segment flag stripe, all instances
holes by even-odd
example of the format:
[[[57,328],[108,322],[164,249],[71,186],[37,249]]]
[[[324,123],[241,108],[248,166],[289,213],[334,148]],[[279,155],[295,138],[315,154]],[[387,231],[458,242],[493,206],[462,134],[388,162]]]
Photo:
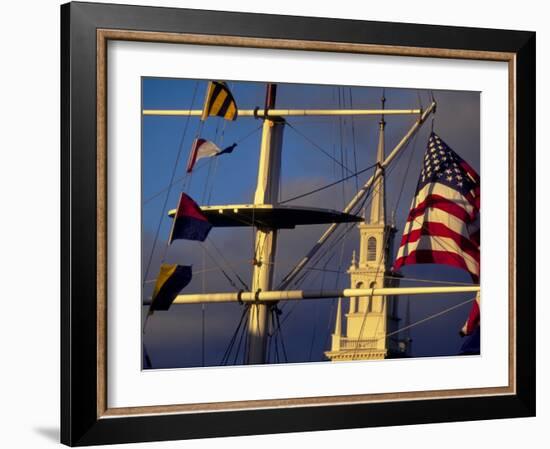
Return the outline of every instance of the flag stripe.
[[[183,217],[191,217],[200,220],[204,221],[208,221],[201,211],[199,207],[189,196],[182,192],[180,196],[180,200],[178,206],[176,214],[176,218]]]
[[[230,104],[224,116],[225,119],[229,120],[233,120],[236,118],[237,114],[237,110],[236,105],[234,99]]]
[[[468,317],[463,327],[463,331],[465,335],[469,335],[479,326],[480,322],[480,310],[477,296],[476,299],[473,303]]]
[[[445,251],[441,251],[430,249],[421,249],[413,251],[409,254],[400,258],[396,262],[395,267],[398,268],[404,265],[413,264],[425,264],[429,263],[449,265],[466,270],[470,273],[474,282],[479,282],[479,278],[477,274],[473,273],[466,262],[456,254]]]
[[[219,109],[218,114],[220,116],[221,116],[225,117],[228,109],[229,107],[233,102],[233,100],[230,95],[227,95]]]
[[[470,215],[459,205],[452,201],[439,195],[430,195],[413,208],[409,213],[407,221],[413,221],[434,209],[438,209],[452,215],[464,223],[470,220]]]
[[[160,310],[168,310],[176,297],[183,288],[188,285],[192,278],[192,271],[191,266],[185,266],[174,264],[161,264],[159,275],[155,287],[150,308],[151,311]]]
[[[178,217],[174,224],[170,240],[170,244],[173,240],[182,239],[204,241],[206,238],[212,226],[209,222],[202,219],[198,219],[191,217]]]
[[[456,233],[457,233],[464,237],[469,239],[470,235],[464,222],[453,215],[439,209],[434,209],[427,212],[429,223],[440,223],[446,226]],[[419,217],[408,221],[405,226],[404,235],[412,231],[412,230],[421,229],[425,221],[423,217]]]
[[[161,264],[159,274],[156,281],[154,290],[152,296],[154,298],[157,296],[160,290],[167,280],[173,275],[177,268],[177,264]]]
[[[189,173],[191,172],[195,164],[197,159],[197,155],[199,147],[204,140],[205,139],[199,138],[194,140],[188,161],[186,172]]]
[[[476,207],[469,201],[458,191],[448,186],[434,181],[433,183],[427,184],[417,192],[415,199],[416,203],[419,204],[430,196],[432,196],[444,198],[462,208],[467,214],[468,219],[464,221],[469,221],[476,215]]]
[[[473,244],[471,240],[458,233],[441,223],[433,222],[424,222],[416,229],[415,229],[402,236],[401,246],[418,241],[423,236],[430,236],[437,237],[433,240],[437,241],[440,239],[451,239],[458,247],[459,251],[464,251],[478,263],[479,263],[479,252],[477,247]]]
[[[460,165],[472,179],[472,180],[476,182],[476,184],[479,184],[480,180],[480,178],[476,171],[465,161],[463,159],[460,163]]]
[[[209,85],[209,89],[205,103],[203,113],[200,120],[204,120],[208,116],[220,116],[227,120],[235,120],[237,116],[237,107],[234,98],[225,83],[216,81],[212,81]]]
[[[212,227],[208,220],[194,200],[182,192],[180,198],[173,222],[169,240],[170,245],[176,239],[184,239],[204,241]]]
[[[219,113],[219,112],[222,105],[228,95],[227,91],[223,90],[217,96],[213,97],[212,102],[210,109],[210,114],[213,115],[223,115]]]
[[[463,252],[458,244],[452,239],[445,237],[440,237],[434,238],[431,236],[422,235],[418,240],[407,242],[406,246],[402,247],[404,249],[401,253],[397,260],[410,254],[418,250],[433,250],[446,252],[450,254],[452,253],[456,259],[463,259],[468,271],[472,273],[477,273],[479,268],[479,259],[474,258]],[[399,265],[396,261],[396,266],[400,266]]]
[[[476,282],[479,280],[480,257],[479,246],[479,204],[480,200],[479,175],[435,134],[431,133],[419,179],[416,193],[413,199],[394,267],[395,270],[407,264],[438,263],[454,266],[468,271]]]

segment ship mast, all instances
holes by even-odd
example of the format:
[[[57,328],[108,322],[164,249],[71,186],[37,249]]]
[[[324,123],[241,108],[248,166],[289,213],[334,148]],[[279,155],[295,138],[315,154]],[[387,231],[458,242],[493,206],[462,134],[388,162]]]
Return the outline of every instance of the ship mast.
[[[254,199],[254,207],[267,204],[276,205],[278,199],[282,142],[284,126],[284,121],[281,117],[264,115],[260,153],[257,183]],[[257,226],[256,230],[255,243],[254,265],[252,275],[252,292],[268,291],[272,289],[273,273],[273,265],[275,257],[277,240],[277,229]],[[269,309],[269,304],[265,302],[257,302],[250,305],[248,324],[248,352],[246,358],[246,364],[265,364]],[[277,88],[275,84],[267,84],[265,110],[275,109],[275,105]]]

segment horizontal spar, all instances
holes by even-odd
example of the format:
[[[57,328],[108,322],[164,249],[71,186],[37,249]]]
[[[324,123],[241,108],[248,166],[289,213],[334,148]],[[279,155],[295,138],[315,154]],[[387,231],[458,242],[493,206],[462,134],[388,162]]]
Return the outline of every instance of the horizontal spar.
[[[280,301],[289,300],[303,300],[329,298],[346,297],[384,296],[407,295],[432,294],[475,293],[480,291],[480,286],[461,286],[416,287],[359,289],[327,290],[302,290],[250,292],[239,292],[179,295],[175,299],[174,304],[222,303],[230,302]],[[147,301],[145,305],[150,304]]]
[[[369,109],[273,109],[265,111],[261,108],[256,110],[238,110],[238,117],[257,117],[261,118],[265,117],[298,116],[340,116],[363,115],[418,115],[422,113],[422,109],[377,109],[373,110]],[[143,110],[143,115],[150,116],[202,116],[202,110],[148,110]]]

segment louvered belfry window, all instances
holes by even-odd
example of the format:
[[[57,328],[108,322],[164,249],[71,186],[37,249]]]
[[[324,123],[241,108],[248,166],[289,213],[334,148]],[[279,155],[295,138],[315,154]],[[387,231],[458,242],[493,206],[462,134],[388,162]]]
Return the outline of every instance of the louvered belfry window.
[[[367,261],[375,261],[376,259],[376,254],[377,250],[376,246],[377,246],[376,238],[374,237],[370,237],[367,242]]]

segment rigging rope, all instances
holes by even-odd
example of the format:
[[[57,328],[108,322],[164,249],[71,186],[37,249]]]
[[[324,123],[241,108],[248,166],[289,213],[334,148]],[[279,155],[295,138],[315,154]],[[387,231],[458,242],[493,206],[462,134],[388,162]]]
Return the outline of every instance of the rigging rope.
[[[175,179],[172,184],[169,185],[149,197],[142,202],[142,206],[148,203],[159,196],[174,185],[188,178],[188,173],[182,176]],[[201,161],[197,163],[196,168],[193,168],[193,173],[196,173],[200,171],[209,166],[208,161]],[[243,137],[235,142],[235,143],[239,144],[248,138],[261,129],[261,126],[255,128]]]
[[[352,140],[353,149],[354,165],[354,170],[357,171],[357,160],[356,145],[355,122],[355,116],[352,115],[351,118]],[[352,87],[349,87],[349,93],[350,109],[353,109]],[[355,183],[356,185],[356,189],[358,192],[359,188],[359,185],[357,175],[356,177]]]
[[[203,242],[200,242],[202,247],[204,248],[206,253],[209,257],[214,263],[214,264],[218,266],[220,270],[226,279],[235,290],[237,291],[241,290],[239,288],[233,280],[227,273],[218,263],[212,255],[211,255]]]
[[[233,365],[236,365],[242,342],[243,342],[243,337],[247,334],[245,325],[244,327],[243,325],[243,329],[239,338],[239,339],[235,353],[235,356],[233,361]],[[247,353],[243,352],[243,356],[242,359],[244,365],[244,363],[246,354]],[[248,318],[248,314],[247,312],[247,316]]]
[[[389,337],[402,332],[416,326],[424,323],[431,320],[443,315],[451,311],[461,307],[465,305],[474,301],[477,297],[474,297],[455,305],[436,313],[425,318],[415,322],[389,333],[384,336],[386,337],[380,337],[380,339]]]
[[[336,181],[323,186],[293,197],[283,200],[278,204],[284,204],[316,193],[325,190],[338,184],[344,182],[361,174],[376,167],[378,164],[373,164],[363,169],[358,171],[357,171],[350,175],[340,179]]]
[[[365,307],[358,338],[352,356],[354,358],[359,347],[363,334],[369,307]],[[381,248],[380,256],[376,273],[374,277],[375,286],[378,280],[378,276],[380,271],[382,259],[386,247],[392,234],[387,232],[384,240],[384,244]],[[409,157],[409,162],[405,176],[402,179],[402,187],[404,185],[412,157],[412,154],[416,148],[416,139],[417,133],[415,133],[414,146]],[[396,158],[394,165],[390,168],[396,167],[404,152],[402,151]],[[401,193],[397,199],[394,210],[398,209],[401,198]],[[375,332],[376,333],[380,324],[380,320],[378,320]],[[405,148],[409,148],[410,140],[406,142]],[[372,305],[373,298],[372,296],[367,299]],[[385,177],[383,177],[381,181],[385,181]],[[382,182],[380,182],[378,186],[382,186]],[[382,276],[382,283],[384,280],[384,276]],[[383,98],[385,95],[383,91]]]
[[[294,126],[287,120],[286,122],[287,126],[299,135],[306,140],[315,148],[320,151],[326,156],[334,162],[340,166],[347,171],[351,173],[351,170],[347,167],[343,166],[340,162],[319,145],[307,136],[299,131],[298,131],[296,127]]]
[[[232,265],[228,261],[223,254],[214,243],[212,239],[210,239],[209,242],[220,257],[226,264],[241,284],[246,290],[249,290],[249,287],[245,282],[239,275]]]
[[[288,358],[284,341],[284,337],[282,331],[281,323],[279,317],[280,313],[279,309],[276,309],[274,314],[277,325],[277,329],[278,331],[277,333],[280,337],[281,346],[284,358],[286,363],[288,363]]]
[[[161,215],[156,230],[150,255],[146,267],[143,278],[144,280],[147,278],[152,261],[153,256],[166,210],[170,194],[171,186],[167,191],[163,206],[161,211]],[[177,168],[181,155],[185,138],[190,120],[190,114],[187,114],[186,121],[173,167],[169,184],[172,185],[174,180]],[[198,87],[198,81],[196,81],[191,103],[191,108],[192,108],[195,100]],[[164,259],[166,252],[166,248],[165,250],[163,258]],[[145,285],[143,282],[142,289]]]
[[[317,327],[317,323],[319,316],[319,307],[315,307],[315,316],[313,324],[313,328],[310,343],[308,358],[309,361],[312,361],[313,346],[314,346],[315,339]],[[322,277],[320,290],[323,291],[325,276],[326,272],[323,272]],[[326,268],[326,266],[330,261],[330,259],[325,263],[324,268]]]
[[[245,320],[245,317],[249,314],[250,304],[246,304],[243,308],[237,327],[234,332],[232,336],[220,363],[222,365],[226,365],[230,356],[235,342],[242,325]]]

